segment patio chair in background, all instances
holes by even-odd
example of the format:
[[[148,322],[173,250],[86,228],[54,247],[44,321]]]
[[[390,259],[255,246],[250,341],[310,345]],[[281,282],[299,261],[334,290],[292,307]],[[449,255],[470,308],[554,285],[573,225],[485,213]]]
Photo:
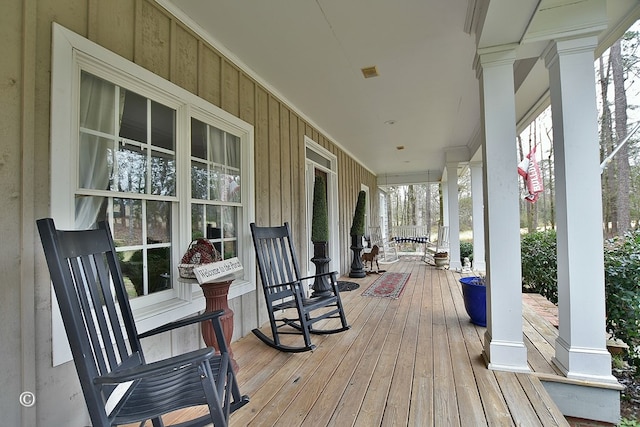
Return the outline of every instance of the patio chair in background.
[[[254,223],[250,224],[271,330],[271,338],[257,328],[252,331],[256,336],[269,346],[285,352],[300,352],[313,350],[316,346],[311,343],[310,334],[332,334],[350,329],[344,312],[337,283],[337,271],[302,278],[291,236],[289,224],[285,222],[283,226],[269,227],[259,227]],[[328,296],[306,297],[305,283],[323,276],[329,280],[331,290]],[[319,329],[315,326],[317,322],[332,318],[339,318],[341,324],[338,328]],[[299,345],[289,345],[281,342],[281,335],[293,335],[301,335],[303,343]],[[276,317],[276,313],[285,309],[284,316],[291,314],[296,317]]]
[[[440,226],[438,230],[438,237],[436,241],[432,243],[427,243],[427,251],[432,259],[435,254],[440,253],[449,252],[449,226]]]
[[[222,310],[172,323],[141,334],[137,332],[117,255],[108,225],[104,222],[99,223],[99,228],[82,231],[59,231],[51,218],[37,220],[37,224],[58,303],[85,400],[93,426],[102,427],[152,420],[155,427],[162,426],[161,415],[179,409],[199,405],[207,405],[210,413],[180,426],[201,426],[213,424],[217,427],[227,426],[229,414],[248,403],[248,396],[241,396],[231,364],[219,317],[223,314]],[[212,347],[199,349],[152,363],[146,363],[140,339],[183,326],[211,319],[220,350],[219,356]]]

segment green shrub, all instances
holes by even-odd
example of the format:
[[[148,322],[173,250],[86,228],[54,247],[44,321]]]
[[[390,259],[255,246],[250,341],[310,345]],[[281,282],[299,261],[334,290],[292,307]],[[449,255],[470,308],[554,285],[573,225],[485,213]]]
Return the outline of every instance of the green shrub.
[[[620,339],[632,349],[640,348],[640,232],[636,231],[604,242],[605,295],[606,299],[606,329],[613,339]],[[538,292],[557,305],[558,299],[557,280],[556,231],[533,232],[522,237],[522,284],[524,292]],[[640,372],[640,354],[630,349],[626,360]]]
[[[352,225],[350,231],[350,236],[364,236],[365,232],[365,219],[366,197],[366,192],[362,189],[358,194],[358,196],[355,210]]]
[[[318,242],[327,242],[329,238],[328,223],[328,218],[325,180],[323,176],[316,176],[314,186],[312,216],[312,226],[311,241],[315,243]]]
[[[460,261],[463,262],[465,257],[468,257],[470,261],[473,261],[473,244],[469,242],[460,242]]]
[[[637,348],[640,344],[640,232],[636,231],[623,236],[605,241],[605,262],[606,324],[607,330],[613,338],[622,340],[632,349]],[[636,373],[640,368],[640,355],[630,350],[629,355],[629,363],[636,368]]]
[[[530,292],[539,293],[555,304],[558,302],[557,275],[557,263],[556,234],[555,230],[550,230],[538,232],[530,233],[522,237],[521,242],[522,280],[523,292]]]

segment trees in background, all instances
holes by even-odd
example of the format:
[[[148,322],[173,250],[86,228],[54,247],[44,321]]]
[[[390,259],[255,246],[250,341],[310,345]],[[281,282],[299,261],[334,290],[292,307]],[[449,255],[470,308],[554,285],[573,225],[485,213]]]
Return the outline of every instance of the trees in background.
[[[595,62],[600,118],[600,143],[601,161],[608,157],[627,136],[629,131],[640,121],[640,116],[636,111],[640,94],[640,58],[637,53],[640,43],[640,26],[638,23]],[[629,141],[617,152],[602,174],[603,230],[606,237],[622,235],[629,229],[640,229],[640,159],[637,141],[640,137],[639,132],[630,137]],[[529,231],[555,229],[555,192],[551,113],[549,106],[518,136],[516,141],[519,158],[524,158],[534,147],[543,178],[544,190],[535,204],[521,199],[521,227]],[[429,225],[432,231],[437,229],[441,216],[442,190],[437,182],[430,184],[387,187],[387,215],[389,226],[412,225]],[[460,227],[461,232],[471,229],[471,201],[469,172],[463,169],[458,179],[459,189]],[[525,193],[524,181],[520,179],[521,193]]]

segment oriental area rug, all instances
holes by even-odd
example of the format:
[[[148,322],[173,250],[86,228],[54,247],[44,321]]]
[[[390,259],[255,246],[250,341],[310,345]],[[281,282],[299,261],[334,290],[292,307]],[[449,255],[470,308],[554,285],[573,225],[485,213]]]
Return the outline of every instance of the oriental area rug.
[[[364,296],[383,297],[396,299],[400,297],[404,289],[410,274],[411,273],[400,273],[386,272],[368,287],[362,294]]]

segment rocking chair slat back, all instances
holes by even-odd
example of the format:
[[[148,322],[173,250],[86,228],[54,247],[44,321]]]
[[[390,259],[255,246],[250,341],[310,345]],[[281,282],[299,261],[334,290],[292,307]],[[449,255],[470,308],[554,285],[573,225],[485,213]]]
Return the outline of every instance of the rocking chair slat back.
[[[335,272],[304,278],[300,274],[300,270],[288,223],[274,227],[259,227],[252,222],[251,228],[271,330],[272,337],[268,337],[258,328],[253,330],[254,334],[267,344],[282,351],[293,352],[307,351],[315,348],[310,339],[310,333],[325,334],[341,332],[349,328],[344,312],[337,285],[337,277]],[[326,295],[307,298],[303,281],[327,275],[331,281],[331,291]],[[341,326],[334,329],[317,329],[313,327],[315,322],[332,317],[341,319]],[[300,346],[286,345],[281,342],[281,334],[303,335],[304,344]],[[275,313],[281,310],[295,311],[295,318],[287,317],[278,318]]]
[[[229,413],[248,403],[248,398],[240,394],[226,347],[221,347],[221,354],[216,356],[213,348],[199,349],[146,365],[115,248],[108,225],[102,221],[96,230],[70,231],[57,230],[52,218],[37,220],[39,231],[56,297],[91,420],[93,425],[103,427],[130,423],[152,419],[154,426],[161,426],[160,415],[189,406],[208,405],[210,414],[191,421],[190,426],[213,424],[226,427]],[[219,312],[178,322],[173,326],[166,325],[157,329],[163,331],[204,320],[212,321],[218,342],[225,342],[219,318],[224,312]],[[143,336],[154,335],[156,331],[148,331]]]

